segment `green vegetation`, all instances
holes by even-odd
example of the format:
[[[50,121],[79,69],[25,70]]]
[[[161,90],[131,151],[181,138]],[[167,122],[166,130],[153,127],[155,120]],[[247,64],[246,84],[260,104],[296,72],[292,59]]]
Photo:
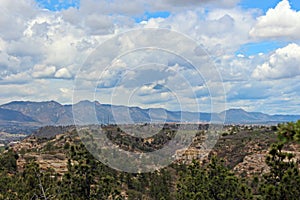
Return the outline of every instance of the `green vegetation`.
[[[8,172],[12,173],[16,171],[17,169],[17,164],[16,162],[18,158],[18,154],[14,152],[11,149],[9,150],[4,154],[0,157],[0,170],[6,170]]]
[[[117,171],[110,168],[95,159],[86,149],[82,143],[67,138],[63,136],[59,137],[61,147],[52,140],[46,141],[42,153],[48,151],[55,152],[64,152],[67,156],[67,172],[59,174],[52,169],[42,169],[35,160],[28,161],[21,172],[17,167],[17,160],[19,156],[26,153],[24,149],[17,154],[11,148],[0,155],[0,199],[65,199],[69,200],[90,199],[147,199],[151,200],[162,199],[193,199],[221,199],[266,199],[270,200],[299,199],[300,193],[300,180],[299,163],[294,159],[294,155],[284,150],[285,146],[299,142],[300,128],[300,122],[278,125],[278,130],[272,127],[270,131],[277,131],[279,140],[270,145],[268,155],[265,161],[270,170],[262,176],[244,177],[235,175],[226,161],[216,156],[210,156],[210,161],[201,165],[196,159],[190,164],[173,164],[163,169],[150,173],[140,173],[134,174]],[[231,145],[225,141],[233,142],[232,137],[236,136],[241,140],[246,141],[260,139],[257,134],[242,136],[236,128],[234,132],[223,135],[224,145]],[[156,142],[147,144],[143,141],[139,143],[135,140],[133,146],[139,150],[157,149]],[[126,145],[122,141],[120,135],[110,132],[110,137],[126,149]],[[240,142],[233,151],[239,148],[245,148],[247,142]],[[162,142],[168,141],[172,136],[172,131],[169,136],[162,137]],[[265,137],[267,138],[274,132],[266,132]],[[222,144],[217,144],[217,148],[222,148]]]
[[[183,200],[187,199],[196,200],[204,199],[202,200],[219,199],[252,199],[251,189],[244,184],[242,180],[237,177],[225,167],[223,163],[215,158],[212,158],[211,162],[205,167],[201,167],[198,162],[194,161],[188,168],[181,176],[177,188],[177,199]]]
[[[295,123],[291,122],[282,124],[279,124],[278,131],[278,133],[279,139],[283,141],[284,142],[288,142],[293,141],[300,142],[300,120],[299,120]]]
[[[280,124],[278,128],[278,135],[279,141],[272,145],[266,160],[267,165],[270,167],[270,172],[264,175],[263,181],[260,187],[260,190],[264,199],[287,199],[291,200],[295,199],[299,199],[300,195],[300,174],[298,162],[293,160],[294,155],[287,152],[283,152],[283,147],[288,143],[295,141],[299,143],[300,141],[300,120],[295,123],[290,122],[285,124]]]
[[[5,150],[5,146],[0,146],[0,153],[1,153]]]

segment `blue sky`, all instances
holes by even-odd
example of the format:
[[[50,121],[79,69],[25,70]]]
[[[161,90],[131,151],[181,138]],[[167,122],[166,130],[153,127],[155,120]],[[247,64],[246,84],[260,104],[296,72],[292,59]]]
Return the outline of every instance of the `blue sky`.
[[[44,101],[51,100],[69,104],[74,101],[74,83],[80,78],[80,95],[76,100],[95,100],[107,104],[111,103],[134,106],[157,108],[162,107],[172,110],[195,110],[195,106],[201,107],[202,111],[210,111],[211,103],[226,99],[226,105],[213,105],[218,112],[226,108],[243,108],[249,111],[259,111],[267,113],[300,114],[300,0],[266,0],[262,1],[244,0],[208,0],[204,2],[197,0],[182,1],[164,0],[134,0],[130,1],[118,0],[31,0],[0,0],[1,17],[0,24],[0,104],[16,100]],[[148,36],[143,32],[144,28],[153,28],[160,34],[159,29],[170,30],[170,33],[157,38],[155,34]],[[102,69],[102,65],[94,64],[106,61],[100,59],[105,55],[109,61],[110,56],[116,56],[112,63],[106,65],[108,69]],[[132,52],[128,52],[119,57],[115,54],[121,49],[133,48]],[[141,51],[134,48],[143,47],[146,43],[151,47],[165,47]],[[138,30],[142,32],[122,37],[121,33],[126,34],[133,30]],[[91,66],[83,77],[80,70],[85,66]],[[205,55],[210,60],[209,67],[200,58]],[[194,66],[183,64],[194,59]],[[93,69],[100,66],[96,71],[102,73],[98,77]],[[183,43],[183,35],[191,40]],[[123,92],[113,94],[114,90]],[[173,100],[180,96],[184,99]],[[167,89],[162,90],[157,85]],[[172,93],[172,88],[178,92]],[[112,40],[113,44],[108,43]]]
[[[53,11],[57,11],[69,8],[69,7],[73,7],[78,8],[80,5],[80,0],[37,0],[38,4],[42,7]]]
[[[262,53],[268,54],[268,53],[273,51],[288,44],[288,42],[284,41],[278,41],[275,40],[271,41],[264,41],[260,42],[248,43],[240,46],[242,47],[236,51],[236,55],[241,55],[250,56]]]
[[[272,8],[276,6],[280,1],[281,0],[243,0],[238,4],[242,7],[245,8],[249,8],[260,9],[264,12],[265,12],[270,8]],[[300,1],[296,0],[290,0],[290,4],[292,8],[296,10],[300,10]]]
[[[80,0],[36,0],[40,5],[41,6],[50,10],[55,10],[53,11],[59,10],[66,9],[70,7],[74,7],[78,8],[80,5]],[[281,0],[268,0],[262,1],[246,0],[242,0],[237,4],[244,8],[248,9],[249,8],[260,9],[264,12],[265,12],[270,8],[272,8],[276,6],[280,1]],[[300,10],[300,1],[296,0],[289,0],[290,4],[292,8],[296,10]],[[169,15],[165,13],[168,11],[164,12],[156,12],[151,15],[151,13],[147,13],[146,16],[161,17],[166,17]]]
[[[148,12],[147,10],[143,15],[135,18],[136,23],[137,22],[146,21],[144,20],[149,20],[151,18],[165,18],[169,17],[171,13],[167,11],[150,12]]]

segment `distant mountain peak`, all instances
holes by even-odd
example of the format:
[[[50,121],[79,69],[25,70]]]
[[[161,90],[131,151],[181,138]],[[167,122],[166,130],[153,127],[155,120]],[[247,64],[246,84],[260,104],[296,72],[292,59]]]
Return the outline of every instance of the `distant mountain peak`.
[[[259,112],[248,112],[241,108],[232,108],[219,113],[209,113],[181,111],[172,111],[161,108],[150,108],[130,107],[123,105],[118,105],[102,104],[97,101],[84,100],[74,104],[68,105],[64,105],[52,100],[52,101],[35,102],[29,101],[14,101],[0,106],[2,110],[2,115],[0,115],[0,123],[2,120],[3,127],[0,126],[0,130],[4,127],[11,127],[12,122],[19,122],[18,126],[25,126],[28,122],[32,123],[35,122],[36,126],[55,125],[74,125],[74,110],[76,113],[76,120],[85,124],[91,124],[95,123],[99,124],[114,123],[118,122],[127,123],[163,122],[204,122],[208,123],[212,122],[219,123],[223,123],[223,119],[225,124],[274,124],[291,121],[295,121],[300,119],[300,115],[270,115]],[[90,114],[96,114],[96,118]]]
[[[50,101],[43,101],[39,102],[31,101],[14,101],[1,105],[1,107],[8,105],[21,105],[36,104],[45,104],[49,103],[59,105],[63,105],[59,103],[56,101],[52,100]]]
[[[240,111],[247,112],[247,111],[241,108],[231,108],[226,111],[231,111],[229,110],[234,111]]]
[[[231,108],[229,109],[228,109],[224,111],[223,111],[219,114],[232,113],[249,113],[247,111],[241,108]]]
[[[229,108],[231,109],[227,109],[230,110],[238,111],[249,112],[243,108]]]
[[[80,105],[83,104],[81,105],[88,104],[93,104],[100,105],[100,102],[96,100],[94,101],[86,100],[82,100],[78,102],[73,105]]]

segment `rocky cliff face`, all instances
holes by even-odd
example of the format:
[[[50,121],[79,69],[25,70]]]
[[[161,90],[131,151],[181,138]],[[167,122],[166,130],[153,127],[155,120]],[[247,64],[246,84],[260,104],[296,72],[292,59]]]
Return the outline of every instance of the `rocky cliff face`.
[[[54,138],[50,139],[34,136],[30,136],[26,138],[22,141],[13,145],[12,148],[15,152],[18,152],[19,156],[18,161],[17,159],[18,170],[21,171],[23,170],[26,163],[33,159],[38,164],[42,170],[53,169],[57,173],[61,175],[67,171],[67,160],[68,162],[67,156],[69,151],[66,147],[67,145],[76,143],[80,142],[80,138],[77,136],[76,131],[69,130],[71,131],[66,132],[62,134],[57,134]]]

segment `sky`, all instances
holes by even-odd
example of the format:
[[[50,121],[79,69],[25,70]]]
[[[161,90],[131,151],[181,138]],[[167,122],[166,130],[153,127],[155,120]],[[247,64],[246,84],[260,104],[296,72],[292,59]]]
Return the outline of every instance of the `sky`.
[[[18,100],[31,101],[43,101],[54,100],[64,104],[68,104],[86,99],[103,103],[154,108],[162,107],[170,110],[213,111],[219,112],[229,108],[242,108],[246,110],[274,114],[300,114],[300,0],[269,0],[265,1],[237,0],[189,0],[185,1],[175,0],[134,0],[130,1],[110,0],[0,0],[1,17],[0,22],[0,104]]]

